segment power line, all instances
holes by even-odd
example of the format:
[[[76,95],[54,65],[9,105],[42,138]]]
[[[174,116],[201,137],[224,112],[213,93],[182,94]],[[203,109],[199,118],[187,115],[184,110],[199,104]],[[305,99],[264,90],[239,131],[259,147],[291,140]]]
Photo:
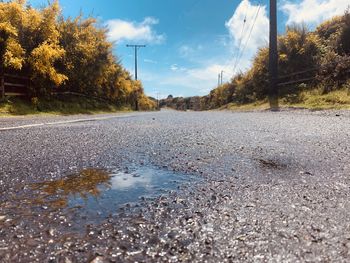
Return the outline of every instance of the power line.
[[[256,15],[255,16],[253,23],[248,36],[247,41],[246,41],[244,46],[238,57],[238,58],[235,64],[233,72],[235,72],[236,69],[242,57],[249,42],[254,28],[260,11],[261,7],[261,3],[259,3],[259,4]]]
[[[259,13],[261,9],[261,5],[259,5],[256,15],[254,19],[254,20],[251,30],[250,30],[248,38],[242,51],[239,59],[240,60],[243,54],[244,53],[247,46],[249,42],[254,28],[258,17]]]
[[[233,56],[233,61],[235,61],[234,65],[235,64],[236,64],[238,60],[239,55],[241,50],[240,51],[242,43],[242,42],[244,38],[243,35],[245,27],[247,21],[248,9],[248,5],[247,3],[246,8],[245,16],[244,18],[241,32],[238,44],[238,47],[234,57]],[[245,0],[241,1],[243,2]]]

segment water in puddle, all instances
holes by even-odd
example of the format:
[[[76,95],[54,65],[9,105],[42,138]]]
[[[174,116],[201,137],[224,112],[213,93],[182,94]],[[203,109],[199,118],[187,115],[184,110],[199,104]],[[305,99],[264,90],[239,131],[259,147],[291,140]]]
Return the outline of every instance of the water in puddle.
[[[69,176],[65,179],[37,184],[34,187],[40,194],[45,202],[51,209],[60,208],[77,208],[79,217],[87,219],[88,221],[97,222],[111,215],[116,214],[121,206],[130,203],[134,203],[139,201],[141,197],[149,198],[153,198],[167,192],[169,190],[175,190],[181,185],[195,180],[194,176],[156,169],[149,167],[143,167],[130,173],[119,172],[109,173],[103,170],[95,169],[86,169],[77,174]]]

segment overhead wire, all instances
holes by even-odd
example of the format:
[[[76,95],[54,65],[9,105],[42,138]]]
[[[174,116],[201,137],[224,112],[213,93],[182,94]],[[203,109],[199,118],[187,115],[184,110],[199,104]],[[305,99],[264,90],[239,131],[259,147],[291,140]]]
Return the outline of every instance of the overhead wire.
[[[245,26],[247,21],[248,9],[248,5],[247,3],[246,8],[245,16],[244,18],[241,32],[238,44],[237,50],[234,57],[233,56],[233,61],[236,61],[235,63],[235,65],[237,61],[239,57],[241,47],[243,39],[244,39],[243,33],[244,33]],[[241,2],[246,1],[244,0]]]
[[[260,0],[259,4],[254,20],[248,36],[247,41],[246,41],[242,50],[239,55],[237,60],[234,66],[234,68],[233,72],[235,72],[236,69],[239,64],[240,61],[250,40],[252,33],[256,23],[258,17],[262,6],[262,4]]]

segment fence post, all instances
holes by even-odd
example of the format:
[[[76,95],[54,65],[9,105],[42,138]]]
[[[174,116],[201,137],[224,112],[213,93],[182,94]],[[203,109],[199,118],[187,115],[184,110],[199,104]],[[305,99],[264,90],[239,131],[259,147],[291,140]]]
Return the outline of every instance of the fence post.
[[[5,97],[5,87],[4,74],[1,74],[0,78],[1,78],[0,82],[1,98],[2,99],[6,98]]]
[[[31,80],[28,76],[27,83],[26,95],[29,99],[31,92],[32,94],[31,87]]]

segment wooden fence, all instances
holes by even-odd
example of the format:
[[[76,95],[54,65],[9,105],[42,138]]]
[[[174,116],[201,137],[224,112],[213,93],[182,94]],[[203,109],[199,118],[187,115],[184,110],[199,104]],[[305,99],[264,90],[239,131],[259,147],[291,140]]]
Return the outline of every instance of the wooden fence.
[[[27,77],[10,74],[4,73],[6,74],[1,75],[0,78],[0,95],[2,99],[6,96],[26,96],[28,93],[29,88],[30,90],[30,78]]]

